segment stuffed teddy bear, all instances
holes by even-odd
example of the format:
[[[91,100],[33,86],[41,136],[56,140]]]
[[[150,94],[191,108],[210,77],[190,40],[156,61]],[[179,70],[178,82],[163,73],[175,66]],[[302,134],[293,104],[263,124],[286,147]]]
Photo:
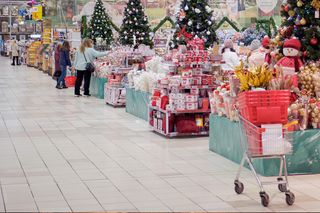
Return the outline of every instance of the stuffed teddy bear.
[[[298,39],[294,38],[285,41],[283,47],[283,51],[284,57],[279,60],[276,65],[276,67],[282,67],[284,76],[285,75],[295,75],[298,71],[299,73],[300,69],[303,65],[303,63],[300,57],[301,43]]]

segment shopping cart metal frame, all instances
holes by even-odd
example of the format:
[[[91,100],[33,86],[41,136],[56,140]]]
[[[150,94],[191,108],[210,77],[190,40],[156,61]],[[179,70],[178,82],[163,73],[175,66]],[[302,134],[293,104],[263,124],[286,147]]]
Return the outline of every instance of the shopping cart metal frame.
[[[244,142],[241,134],[246,134],[244,128],[249,127],[255,128],[263,131],[263,128],[258,127],[253,124],[249,121],[244,118],[237,110],[239,118],[240,140],[241,145],[244,151],[244,153],[234,182],[235,192],[238,194],[242,194],[244,190],[244,183],[240,182],[240,178],[242,170],[246,163],[248,163],[250,170],[255,178],[260,189],[260,193],[259,193],[261,200],[261,204],[265,207],[269,206],[270,200],[269,196],[264,189],[263,185],[269,185],[274,184],[278,185],[279,191],[285,193],[286,199],[285,198],[287,205],[293,205],[295,201],[295,196],[290,190],[288,178],[288,173],[286,159],[286,154],[290,153],[264,155],[262,154],[253,153],[248,146],[248,141]],[[256,171],[252,162],[255,159],[280,159],[280,164],[279,175],[276,181],[262,182],[259,177]]]

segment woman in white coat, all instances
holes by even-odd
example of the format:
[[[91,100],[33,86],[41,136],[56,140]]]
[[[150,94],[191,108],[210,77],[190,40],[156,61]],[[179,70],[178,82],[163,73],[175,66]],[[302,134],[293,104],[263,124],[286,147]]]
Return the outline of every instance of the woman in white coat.
[[[16,40],[13,40],[11,46],[12,57],[13,61],[11,65],[14,66],[17,64],[18,65],[20,65],[19,60],[19,48],[17,43]]]

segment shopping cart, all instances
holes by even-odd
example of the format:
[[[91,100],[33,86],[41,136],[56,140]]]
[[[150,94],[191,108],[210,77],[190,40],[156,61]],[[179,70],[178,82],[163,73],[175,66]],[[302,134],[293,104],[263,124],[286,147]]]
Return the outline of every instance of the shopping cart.
[[[247,162],[251,171],[255,178],[260,188],[261,204],[266,207],[269,205],[270,200],[268,194],[264,191],[263,185],[270,184],[277,184],[280,191],[285,193],[286,199],[286,203],[291,206],[295,201],[295,195],[290,190],[288,179],[288,174],[286,160],[286,155],[292,153],[292,134],[286,128],[296,123],[292,123],[284,126],[280,124],[276,125],[261,125],[261,127],[256,126],[246,119],[237,111],[239,116],[240,138],[241,146],[244,151],[243,157],[234,183],[236,193],[241,194],[244,190],[244,184],[239,180],[242,169],[245,163]],[[252,160],[259,158],[270,159],[280,158],[280,167],[279,176],[275,182],[262,182],[253,165]]]

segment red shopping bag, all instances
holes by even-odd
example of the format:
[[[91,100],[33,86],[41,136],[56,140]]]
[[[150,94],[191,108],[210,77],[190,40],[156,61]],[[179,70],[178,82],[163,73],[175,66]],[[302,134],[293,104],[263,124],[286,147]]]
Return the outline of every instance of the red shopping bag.
[[[75,85],[76,80],[76,76],[67,76],[65,79],[66,86],[69,87],[74,87]]]

